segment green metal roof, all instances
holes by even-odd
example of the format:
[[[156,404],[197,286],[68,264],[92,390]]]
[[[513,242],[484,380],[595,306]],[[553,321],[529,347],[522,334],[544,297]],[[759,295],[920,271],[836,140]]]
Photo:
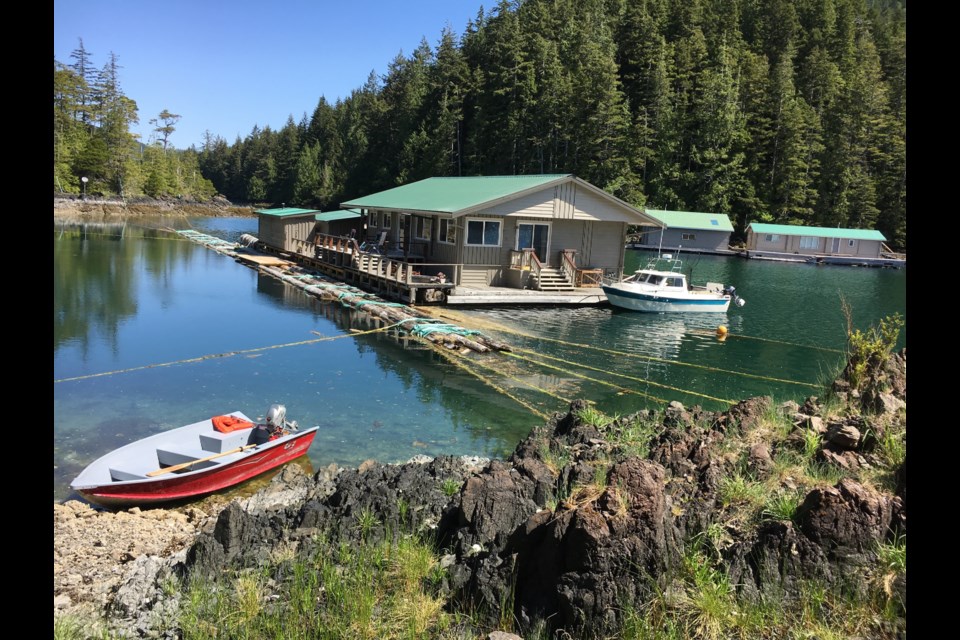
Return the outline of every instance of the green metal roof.
[[[873,240],[886,241],[885,237],[880,231],[867,229],[853,229],[791,225],[784,225],[760,223],[754,223],[748,224],[748,229],[756,233],[787,235],[797,235],[862,240]]]
[[[533,189],[567,178],[570,174],[540,174],[538,175],[455,177],[433,177],[342,203],[342,207],[386,208],[390,209],[454,214]]]
[[[256,210],[255,213],[261,215],[267,215],[277,217],[299,216],[319,213],[319,211],[315,210],[296,208],[276,208],[272,209],[268,209]]]
[[[670,229],[674,228],[733,232],[734,228],[728,216],[724,214],[693,212],[672,211],[645,209],[645,213],[661,221]]]
[[[315,216],[315,220],[325,222],[329,222],[347,219],[358,218],[362,215],[360,212],[351,210],[340,210],[336,211],[332,211],[318,214]]]

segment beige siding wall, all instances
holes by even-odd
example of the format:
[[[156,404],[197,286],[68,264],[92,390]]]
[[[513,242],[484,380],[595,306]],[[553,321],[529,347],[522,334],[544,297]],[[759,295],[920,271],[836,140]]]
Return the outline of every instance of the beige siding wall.
[[[572,181],[555,187],[555,201],[554,205],[555,217],[558,219],[573,219],[576,211],[576,186]]]
[[[480,287],[500,284],[499,277],[501,270],[500,266],[488,265],[464,265],[461,274],[461,279],[459,285],[467,287]]]
[[[613,203],[605,200],[598,195],[580,187],[575,194],[574,219],[587,220],[601,220],[639,224],[640,220]]]
[[[297,251],[296,239],[307,240],[314,226],[315,222],[312,217],[292,218],[285,219],[268,216],[259,216],[258,238],[269,246],[286,251]]]
[[[577,256],[578,266],[583,267],[610,269],[622,269],[626,230],[626,223],[608,222],[599,222],[591,223],[592,231],[592,240],[589,252],[585,251]]]
[[[551,243],[550,241],[551,264],[555,266],[559,266],[559,252],[565,249],[573,249],[577,251],[577,255],[578,263],[581,258],[584,247],[585,232],[584,223],[578,221],[568,220],[556,220],[551,227]]]
[[[284,225],[284,250],[295,252],[300,249],[300,244],[297,240],[305,241],[310,234],[314,226],[315,222],[312,218],[298,218],[287,221]]]
[[[748,249],[760,251],[775,251],[784,252],[788,250],[788,239],[792,236],[779,235],[777,240],[770,242],[766,241],[766,234],[750,231],[748,235]]]
[[[857,240],[857,251],[856,255],[863,257],[879,258],[882,250],[881,241],[873,240]]]
[[[554,188],[550,188],[532,193],[516,199],[505,202],[485,210],[484,213],[500,216],[514,215],[535,218],[552,218],[554,209]]]

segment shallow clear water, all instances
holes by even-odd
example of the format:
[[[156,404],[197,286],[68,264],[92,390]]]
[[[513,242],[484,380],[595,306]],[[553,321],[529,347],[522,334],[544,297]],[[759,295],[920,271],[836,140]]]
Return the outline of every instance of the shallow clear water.
[[[639,314],[609,308],[523,308],[449,309],[450,315],[518,348],[514,356],[474,356],[466,362],[473,374],[413,341],[404,343],[383,332],[356,336],[350,331],[374,328],[368,321],[335,303],[324,303],[203,247],[159,231],[155,227],[191,228],[230,240],[257,229],[255,218],[145,220],[119,228],[54,228],[54,499],[70,498],[69,482],[88,463],[118,446],[149,434],[236,409],[260,419],[272,403],[285,403],[290,420],[322,426],[308,456],[314,470],[328,464],[355,465],[368,458],[397,463],[418,454],[506,455],[542,419],[578,397],[590,398],[607,414],[623,414],[674,399],[715,409],[753,394],[800,400],[817,391],[840,361],[846,327],[840,296],[851,306],[854,326],[864,328],[893,312],[906,313],[906,271],[787,264],[708,256],[686,256],[684,266],[696,284],[711,280],[735,285],[748,304],[725,314]],[[635,268],[649,253],[627,250],[627,269]],[[716,327],[729,326],[729,338],[718,341]]]

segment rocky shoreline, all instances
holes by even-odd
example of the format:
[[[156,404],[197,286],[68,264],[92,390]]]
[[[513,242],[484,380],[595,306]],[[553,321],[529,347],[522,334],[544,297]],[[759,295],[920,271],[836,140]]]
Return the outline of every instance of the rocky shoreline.
[[[208,202],[196,202],[176,199],[158,200],[147,198],[122,199],[116,198],[104,198],[54,197],[54,218],[60,220],[66,219],[87,222],[108,222],[144,216],[174,215],[172,216],[249,217],[254,216],[255,207],[251,205],[236,205],[221,197],[215,198]]]
[[[321,545],[354,545],[412,530],[435,542],[444,576],[439,591],[446,599],[474,612],[474,624],[485,630],[501,628],[505,613],[520,633],[536,629],[586,638],[615,637],[628,621],[626,612],[659,606],[682,612],[691,600],[690,584],[679,577],[692,558],[715,567],[737,602],[801,602],[810,583],[870,600],[883,599],[891,615],[868,624],[868,637],[904,637],[906,620],[906,570],[882,565],[877,550],[906,534],[906,453],[893,448],[906,426],[906,350],[894,354],[866,381],[836,380],[827,398],[774,406],[768,398],[746,399],[722,413],[672,403],[664,410],[609,419],[581,400],[529,434],[506,461],[443,457],[390,466],[371,461],[354,470],[331,467],[311,476],[292,464],[256,495],[205,511],[196,508],[108,513],[74,502],[54,505],[54,615],[99,617],[115,634],[128,637],[179,637],[170,627],[180,608],[180,594],[170,586],[185,578],[214,578],[230,567],[264,567],[279,551],[307,558]],[[720,637],[703,626],[700,637]],[[363,525],[375,513],[375,524]]]

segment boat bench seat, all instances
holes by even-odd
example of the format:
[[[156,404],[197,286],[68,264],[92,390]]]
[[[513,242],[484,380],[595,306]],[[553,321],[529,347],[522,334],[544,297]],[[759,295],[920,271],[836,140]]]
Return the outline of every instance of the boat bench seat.
[[[216,431],[212,431],[208,433],[203,433],[199,436],[202,449],[210,453],[220,453],[246,445],[251,437],[252,429],[243,429],[236,431],[225,433]]]
[[[113,481],[121,481],[147,479],[146,471],[136,471],[136,472],[128,470],[113,468],[109,468],[109,472]]]
[[[191,449],[171,446],[156,449],[159,466],[171,466],[193,461],[211,456],[211,452],[201,449]],[[190,467],[191,471],[219,464],[219,460],[210,460]]]

